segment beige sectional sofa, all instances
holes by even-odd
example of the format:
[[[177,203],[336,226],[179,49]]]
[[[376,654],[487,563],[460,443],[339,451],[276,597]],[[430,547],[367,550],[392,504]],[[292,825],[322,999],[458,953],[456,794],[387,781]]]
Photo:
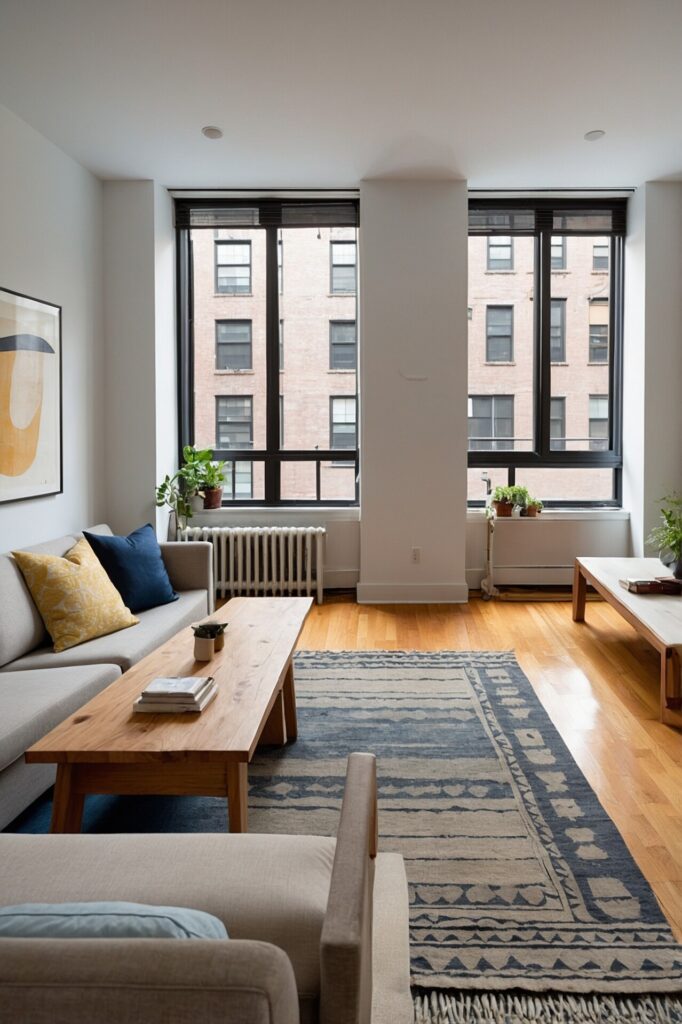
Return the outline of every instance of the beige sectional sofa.
[[[11,554],[0,554],[0,830],[54,782],[54,765],[26,765],[22,756],[28,747],[174,633],[213,610],[212,546],[206,542],[164,543],[160,549],[173,586],[180,596],[176,602],[140,613],[140,622],[131,628],[93,640],[55,655],[41,618]],[[79,539],[76,535],[61,537],[26,550],[63,556]],[[93,526],[89,532],[112,534],[108,525]]]
[[[376,769],[373,755],[353,754],[349,759],[347,780],[337,837],[237,834],[0,836],[0,903],[119,900],[191,907],[209,912],[224,921],[229,940],[0,940],[0,1023],[28,1020],[36,1024],[183,1024],[198,1021],[208,1024],[382,1024],[410,1024],[413,1018],[409,984],[408,902],[403,860],[398,854],[374,854],[376,842]]]

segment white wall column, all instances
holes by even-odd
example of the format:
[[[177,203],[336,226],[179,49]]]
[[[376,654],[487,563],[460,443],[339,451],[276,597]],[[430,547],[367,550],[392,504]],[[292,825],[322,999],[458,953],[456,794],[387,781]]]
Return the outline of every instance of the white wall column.
[[[465,556],[467,405],[467,187],[464,181],[414,181],[372,180],[361,184],[360,275],[361,363],[361,449],[362,467],[360,581],[357,595],[360,602],[466,601]]]

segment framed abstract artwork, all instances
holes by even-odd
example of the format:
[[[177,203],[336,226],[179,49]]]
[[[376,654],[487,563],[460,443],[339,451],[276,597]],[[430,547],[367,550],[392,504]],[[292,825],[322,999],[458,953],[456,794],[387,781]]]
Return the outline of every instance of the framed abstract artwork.
[[[62,489],[61,307],[0,287],[0,503],[60,493]]]

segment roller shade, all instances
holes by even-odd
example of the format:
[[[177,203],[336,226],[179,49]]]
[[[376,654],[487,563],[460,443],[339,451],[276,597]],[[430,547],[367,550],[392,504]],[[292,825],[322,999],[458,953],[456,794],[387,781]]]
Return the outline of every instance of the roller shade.
[[[359,223],[359,204],[357,200],[297,201],[264,200],[259,202],[251,200],[242,202],[228,201],[221,203],[211,200],[186,200],[175,199],[175,224],[177,228],[194,229],[241,228],[275,226],[294,228],[317,227],[356,227]]]
[[[598,199],[591,201],[582,199],[571,202],[564,199],[557,201],[543,200],[529,201],[518,207],[511,207],[508,201],[480,200],[471,199],[469,205],[469,235],[532,235],[548,229],[555,235],[582,235],[620,236],[625,235],[627,200],[617,199],[608,202]]]

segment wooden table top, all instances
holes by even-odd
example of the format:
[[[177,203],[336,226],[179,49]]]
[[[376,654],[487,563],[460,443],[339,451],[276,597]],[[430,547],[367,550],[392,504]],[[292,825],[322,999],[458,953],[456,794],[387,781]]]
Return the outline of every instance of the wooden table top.
[[[274,703],[313,600],[308,597],[234,598],[209,619],[228,622],[224,648],[209,662],[196,662],[193,657],[193,633],[188,626],[137,664],[25,752],[28,762],[85,763],[131,763],[168,761],[221,762],[251,760],[261,729]],[[133,701],[151,680],[160,676],[193,676],[213,675],[219,690],[215,698],[201,714],[153,714],[132,712]]]
[[[629,592],[618,583],[620,579],[631,577],[643,579],[653,579],[671,574],[658,558],[618,558],[580,557],[576,559],[584,569],[624,607],[654,634],[666,646],[674,647],[682,645],[682,595],[640,594]]]

